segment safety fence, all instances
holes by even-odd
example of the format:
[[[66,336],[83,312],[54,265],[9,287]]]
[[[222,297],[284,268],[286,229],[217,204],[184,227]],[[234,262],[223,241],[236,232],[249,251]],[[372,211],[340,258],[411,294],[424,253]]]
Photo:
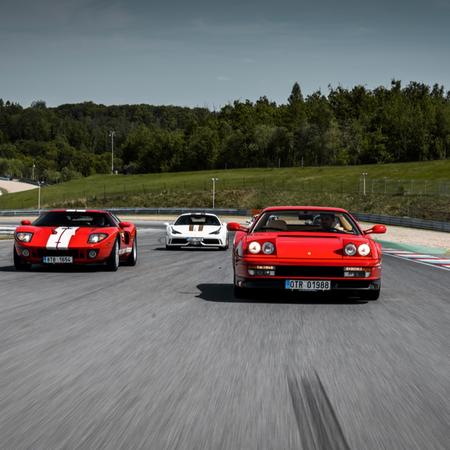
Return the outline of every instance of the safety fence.
[[[406,217],[401,217],[363,213],[355,212],[354,216],[361,221],[419,229],[433,230],[436,231],[450,232],[450,222],[429,220]],[[224,216],[251,216],[253,211],[242,209],[206,208],[125,208],[108,208],[107,210],[119,215],[174,215],[191,212],[208,212]],[[23,217],[40,215],[45,210],[0,210],[0,216],[19,216]]]

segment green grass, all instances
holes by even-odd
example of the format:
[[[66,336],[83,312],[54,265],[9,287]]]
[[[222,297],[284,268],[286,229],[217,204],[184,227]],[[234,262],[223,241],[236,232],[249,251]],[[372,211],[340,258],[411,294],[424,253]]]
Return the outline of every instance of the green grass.
[[[77,206],[101,207],[112,206],[135,206],[162,207],[167,206],[204,207],[211,206],[212,177],[220,178],[217,184],[216,207],[247,208],[259,208],[269,204],[331,204],[360,211],[408,215],[418,217],[438,217],[450,211],[450,160],[379,165],[267,169],[246,169],[150,174],[127,176],[98,175],[42,188],[41,193],[41,204],[42,208]],[[37,208],[37,190],[0,196],[0,209]],[[366,196],[362,195],[362,173],[366,173]]]

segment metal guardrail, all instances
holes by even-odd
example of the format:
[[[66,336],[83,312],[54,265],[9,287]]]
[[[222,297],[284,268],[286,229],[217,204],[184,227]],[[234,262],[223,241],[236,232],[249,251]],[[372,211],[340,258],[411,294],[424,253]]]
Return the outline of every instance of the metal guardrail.
[[[227,215],[246,216],[251,214],[248,210],[240,209],[208,208],[133,208],[121,207],[119,208],[106,208],[104,209],[115,214],[132,215],[130,214],[137,215],[141,214],[150,215],[179,214],[191,212],[203,212],[212,213],[220,215]],[[24,210],[0,210],[0,216],[36,216],[47,210],[42,209],[40,210],[34,209],[28,209]],[[84,208],[76,208],[80,210]]]
[[[239,209],[213,208],[107,208],[107,210],[116,214],[179,214],[193,212],[198,212],[211,213],[221,215],[226,215],[245,216],[249,215],[249,211],[244,209]]]
[[[401,217],[362,213],[352,213],[356,218],[361,221],[419,229],[433,230],[436,231],[450,232],[450,222],[436,221],[406,217]],[[107,208],[107,210],[115,214],[124,215],[130,215],[149,214],[153,215],[176,214],[180,214],[190,212],[208,212],[220,215],[247,216],[251,216],[251,211],[242,209],[206,208],[125,208]],[[0,210],[0,216],[35,216],[47,210],[38,210]]]
[[[1,226],[0,229],[0,236],[12,236],[14,233],[16,227],[7,227]]]
[[[428,220],[415,218],[390,216],[361,213],[353,213],[354,216],[360,221],[390,225],[406,227],[411,228],[431,230],[437,231],[450,232],[450,222]]]

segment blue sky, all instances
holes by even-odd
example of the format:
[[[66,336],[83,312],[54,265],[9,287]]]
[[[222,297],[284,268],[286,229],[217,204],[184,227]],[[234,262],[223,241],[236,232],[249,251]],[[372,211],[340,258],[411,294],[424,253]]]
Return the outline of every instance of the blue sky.
[[[380,85],[389,86],[392,78],[400,79],[405,84],[411,80],[431,84],[438,83],[450,90],[450,0],[354,1],[309,0],[247,1],[181,0],[151,1],[129,0],[0,0],[0,98],[12,100],[28,106],[32,101],[42,99],[50,106],[85,101],[109,104],[142,103],[218,107],[238,99],[254,100],[264,95],[278,103],[285,103],[293,83],[297,80],[306,96],[319,88],[326,94],[329,85],[350,88],[358,83],[373,88]]]

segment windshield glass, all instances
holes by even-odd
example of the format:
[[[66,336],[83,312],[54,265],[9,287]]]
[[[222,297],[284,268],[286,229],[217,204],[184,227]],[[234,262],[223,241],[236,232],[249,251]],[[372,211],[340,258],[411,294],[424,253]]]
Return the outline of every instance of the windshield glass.
[[[183,216],[180,216],[173,225],[211,225],[216,226],[220,225],[220,221],[215,216],[203,215],[187,215]]]
[[[254,227],[253,232],[271,232],[275,231],[296,232],[325,232],[351,234],[359,234],[358,228],[348,214],[340,212],[328,211],[300,210],[294,210],[290,211],[269,211],[264,213]]]
[[[38,226],[53,226],[61,227],[59,226],[74,227],[104,227],[115,226],[112,220],[107,213],[85,212],[69,212],[49,212],[43,215],[36,220],[33,225]]]

